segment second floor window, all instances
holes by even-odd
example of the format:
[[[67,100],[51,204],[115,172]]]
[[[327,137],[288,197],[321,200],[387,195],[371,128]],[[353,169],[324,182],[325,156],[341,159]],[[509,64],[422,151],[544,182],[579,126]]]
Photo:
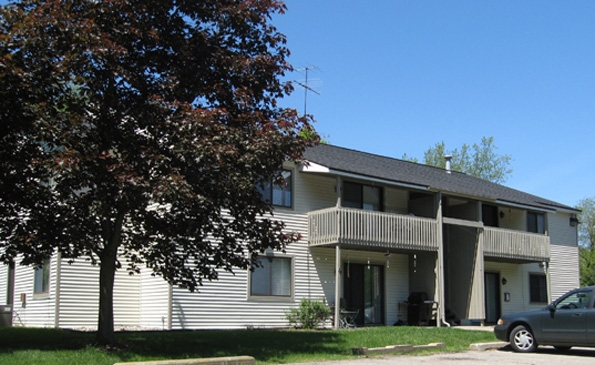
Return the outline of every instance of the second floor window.
[[[259,190],[265,201],[275,206],[288,207],[292,207],[292,170],[280,170],[271,181],[267,181],[259,185]]]
[[[527,212],[527,231],[529,232],[543,234],[545,233],[545,218],[543,213],[529,212]]]
[[[344,182],[343,187],[343,206],[348,207],[376,211],[382,211],[382,188],[378,187],[349,182]]]

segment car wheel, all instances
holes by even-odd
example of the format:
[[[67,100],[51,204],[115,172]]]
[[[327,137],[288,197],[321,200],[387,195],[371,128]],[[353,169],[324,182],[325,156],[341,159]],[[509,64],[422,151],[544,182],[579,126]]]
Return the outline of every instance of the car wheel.
[[[531,331],[524,326],[523,325],[519,325],[512,330],[510,337],[510,344],[512,348],[516,352],[533,352],[537,347],[534,337]]]
[[[560,352],[566,352],[570,350],[571,348],[571,346],[554,346],[555,349]]]

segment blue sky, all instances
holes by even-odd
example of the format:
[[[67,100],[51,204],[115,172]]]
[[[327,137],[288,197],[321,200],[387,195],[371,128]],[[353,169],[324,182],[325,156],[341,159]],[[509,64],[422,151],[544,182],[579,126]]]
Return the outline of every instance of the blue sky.
[[[595,118],[595,1],[582,0],[564,1],[458,0],[454,1],[404,0],[285,0],[289,10],[283,15],[274,17],[272,22],[288,39],[288,48],[292,51],[290,61],[296,69],[312,66],[318,67],[308,72],[309,85],[321,94],[308,93],[307,112],[315,117],[317,131],[333,144],[368,152],[399,158],[405,154],[422,159],[424,151],[442,141],[451,149],[480,142],[483,136],[493,136],[499,154],[511,154],[513,172],[505,185],[572,206],[583,198],[595,196],[593,159],[595,155],[595,140],[592,125]],[[299,88],[281,104],[304,111],[304,90]],[[304,72],[293,72],[287,79],[304,81]]]

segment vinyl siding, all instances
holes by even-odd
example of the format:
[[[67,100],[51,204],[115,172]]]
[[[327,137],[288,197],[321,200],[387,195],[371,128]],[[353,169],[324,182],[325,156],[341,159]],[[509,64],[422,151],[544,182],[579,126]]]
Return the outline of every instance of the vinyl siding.
[[[91,265],[90,263],[83,260],[77,260],[70,265],[64,259],[61,266],[60,307],[60,314],[59,323],[61,328],[84,328],[95,329],[97,325],[97,321],[99,298],[98,282],[99,272],[99,267]]]
[[[4,305],[8,303],[7,299],[8,277],[8,265],[4,264],[0,264],[0,305]]]
[[[114,287],[114,324],[117,330],[119,328],[139,327],[141,315],[141,276],[137,274],[131,276],[126,270],[128,263],[126,260],[121,260],[122,268],[116,272]]]
[[[169,321],[169,284],[163,278],[151,276],[149,270],[145,269],[141,272],[140,279],[140,323],[141,327],[149,329],[167,329]]]
[[[294,208],[293,213],[298,214],[306,214],[311,211],[318,210],[330,207],[336,206],[337,202],[336,183],[336,178],[323,177],[318,175],[304,173],[300,173],[294,170]],[[291,211],[286,208],[285,211]]]
[[[500,273],[500,279],[506,278],[506,285],[500,283],[500,302],[502,314],[505,314],[542,308],[545,305],[541,303],[531,303],[530,298],[529,275],[532,273],[538,273],[543,274],[545,270],[537,264],[520,264],[485,261],[485,272]],[[503,302],[504,293],[509,293],[511,298],[510,302]]]
[[[236,270],[235,275],[228,273],[220,273],[218,281],[205,283],[195,294],[175,287],[172,294],[172,329],[179,329],[197,328],[204,329],[210,328],[285,327],[289,324],[285,318],[285,313],[289,308],[298,304],[302,298],[324,298],[324,292],[320,281],[312,279],[309,273],[316,269],[307,246],[307,238],[305,234],[300,241],[289,245],[284,253],[274,253],[280,257],[290,257],[292,261],[292,297],[274,297],[258,298],[249,296],[249,270]],[[285,214],[280,212],[275,214],[275,218],[285,220],[287,231],[296,231],[305,232],[307,219],[305,215]]]
[[[99,266],[94,266],[89,262],[80,259],[69,265],[64,259],[61,266],[60,307],[59,326],[63,328],[84,328],[93,329],[97,327],[99,303]],[[136,327],[140,326],[140,275],[130,275],[123,269],[116,272],[114,287],[114,325],[116,329],[123,328]],[[122,260],[123,268],[126,268],[126,261]]]
[[[551,245],[550,249],[551,253],[550,272],[550,279],[551,300],[553,300],[570,290],[580,286],[579,277],[579,257],[578,247],[572,247],[564,245]]]
[[[65,260],[61,260],[58,266],[58,258],[55,254],[50,261],[50,284],[48,293],[38,294],[33,294],[34,278],[34,269],[30,266],[15,266],[15,284],[13,324],[34,327],[53,327],[57,325],[62,328],[95,329],[97,325],[99,294],[98,286],[99,268],[81,259],[70,264]],[[114,288],[114,319],[116,328],[139,326],[139,305],[140,307],[138,276],[129,276],[125,271],[117,272]],[[56,281],[60,277],[59,298],[56,298]],[[20,301],[23,296],[25,301]],[[60,271],[58,276],[58,267]]]
[[[551,243],[550,250],[550,254],[551,260],[549,266],[551,282],[550,286],[551,294],[551,300],[555,299],[566,292],[580,286],[579,275],[579,259],[577,231],[577,227],[571,227],[569,223],[570,215],[562,213],[556,214],[548,214],[547,219]]]
[[[13,313],[13,325],[17,326],[21,325],[25,326],[40,327],[53,327],[55,322],[55,285],[56,261],[53,257],[50,261],[50,280],[48,293],[38,294],[34,294],[34,268],[30,266],[15,265],[15,285]],[[24,301],[20,300],[24,297]],[[16,262],[20,261],[17,258]]]

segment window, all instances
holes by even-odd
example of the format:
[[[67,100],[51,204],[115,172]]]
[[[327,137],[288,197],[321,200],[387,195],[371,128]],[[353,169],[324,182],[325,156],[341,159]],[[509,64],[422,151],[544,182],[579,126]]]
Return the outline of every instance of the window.
[[[376,211],[382,211],[382,188],[378,187],[359,184],[357,183],[345,182],[343,185],[343,206],[348,207]]]
[[[41,268],[35,268],[34,277],[34,294],[44,294],[49,292],[49,283],[50,263],[50,259],[45,259],[42,264]]]
[[[275,206],[288,207],[292,206],[292,170],[280,170],[271,181],[266,181],[259,185],[259,191],[262,195],[265,201]]]
[[[546,280],[546,276],[542,274],[530,274],[530,303],[547,303],[547,295]]]
[[[487,226],[494,227],[498,227],[498,207],[482,203],[482,222]]]
[[[581,291],[572,293],[563,298],[556,303],[556,309],[583,309],[588,306],[591,292],[591,290],[586,291]]]
[[[545,219],[544,214],[540,213],[532,212],[527,212],[527,231],[530,232],[544,234],[545,232]]]
[[[251,274],[250,293],[253,296],[276,296],[287,297],[291,296],[292,288],[291,282],[292,278],[292,264],[290,258],[272,257],[267,257],[263,256],[259,258],[262,267],[256,267]]]

